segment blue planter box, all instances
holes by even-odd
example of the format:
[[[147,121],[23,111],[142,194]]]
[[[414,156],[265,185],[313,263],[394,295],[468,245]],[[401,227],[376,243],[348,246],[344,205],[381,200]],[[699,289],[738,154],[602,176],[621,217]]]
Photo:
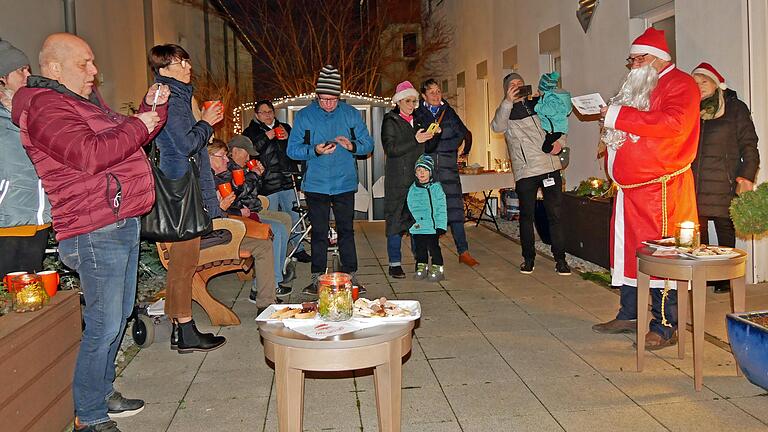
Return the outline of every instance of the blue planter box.
[[[768,310],[758,312],[727,314],[727,328],[729,340],[733,354],[745,376],[752,383],[768,391],[768,328],[748,320],[748,318],[759,316],[768,316]]]

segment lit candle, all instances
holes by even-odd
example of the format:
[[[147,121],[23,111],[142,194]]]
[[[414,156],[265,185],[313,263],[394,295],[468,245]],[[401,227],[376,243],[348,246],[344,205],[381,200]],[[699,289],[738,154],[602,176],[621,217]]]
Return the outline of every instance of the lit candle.
[[[599,180],[597,179],[593,179],[591,183],[593,188],[598,188],[600,185]]]
[[[680,227],[679,242],[682,245],[692,245],[694,236],[695,228],[695,223],[691,221],[685,221],[680,223]]]

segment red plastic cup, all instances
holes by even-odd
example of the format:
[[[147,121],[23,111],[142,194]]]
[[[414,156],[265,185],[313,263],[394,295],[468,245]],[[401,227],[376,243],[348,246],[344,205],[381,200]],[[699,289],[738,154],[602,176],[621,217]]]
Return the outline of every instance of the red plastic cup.
[[[281,126],[277,126],[279,127],[274,128],[276,138],[279,140],[283,140],[287,138],[287,133],[285,129]]]
[[[230,183],[222,183],[217,186],[219,192],[222,198],[227,196],[233,192],[233,191],[232,187]]]
[[[206,110],[217,104],[222,104],[222,111],[223,109],[223,104],[218,100],[208,100],[210,101],[205,101],[203,104],[203,109]]]
[[[353,286],[352,289],[352,295],[353,301],[356,301],[358,299],[359,295],[359,287],[357,286]]]
[[[245,181],[245,174],[243,170],[241,169],[237,169],[232,171],[232,179],[235,185],[238,186],[242,185]]]
[[[53,297],[56,293],[58,289],[60,278],[59,274],[54,270],[45,271],[36,273],[40,278],[42,282],[44,288],[49,297]]]
[[[11,286],[11,281],[14,277],[24,275],[28,273],[24,271],[17,271],[19,272],[14,272],[6,274],[3,279],[5,287],[8,292],[14,292],[14,291]]]
[[[252,160],[247,161],[246,166],[251,170],[255,170],[258,165],[258,160],[254,159],[250,159]]]

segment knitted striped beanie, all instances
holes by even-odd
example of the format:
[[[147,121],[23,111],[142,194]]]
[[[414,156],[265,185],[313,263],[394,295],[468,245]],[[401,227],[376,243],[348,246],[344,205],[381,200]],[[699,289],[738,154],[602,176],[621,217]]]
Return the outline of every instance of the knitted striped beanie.
[[[329,95],[340,96],[341,90],[341,76],[338,70],[331,65],[326,65],[320,70],[316,88],[315,91],[316,94],[327,94]]]
[[[434,164],[433,159],[430,155],[422,154],[417,160],[415,166],[415,168],[421,167],[428,170],[431,174],[433,172]]]

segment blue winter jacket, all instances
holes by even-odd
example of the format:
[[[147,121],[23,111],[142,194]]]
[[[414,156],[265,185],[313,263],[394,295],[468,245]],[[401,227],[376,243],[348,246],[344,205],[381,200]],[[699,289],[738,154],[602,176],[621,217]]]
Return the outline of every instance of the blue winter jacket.
[[[408,207],[415,220],[415,222],[408,231],[412,234],[436,234],[438,228],[446,232],[447,224],[447,215],[446,196],[440,183],[434,182],[423,185],[416,181],[410,186],[407,198]]]
[[[314,101],[296,113],[287,148],[288,158],[307,161],[306,171],[302,184],[302,191],[332,195],[336,195],[357,190],[358,186],[357,166],[355,156],[370,154],[373,150],[373,140],[358,110],[339,100],[337,107],[330,113],[323,110],[316,101]],[[354,152],[350,152],[338,144],[333,153],[318,156],[315,152],[315,145],[335,140],[336,136],[346,136],[355,145]],[[354,138],[350,132],[351,128],[354,132]],[[308,139],[304,138],[308,131]]]
[[[36,171],[20,140],[20,129],[11,122],[11,113],[0,104],[0,154],[2,154],[2,163],[0,163],[0,228],[5,228],[29,225],[43,225],[51,223],[51,207]]]
[[[168,77],[157,76],[155,81],[169,86],[171,93],[168,102],[168,118],[166,123],[155,139],[157,145],[160,152],[160,169],[166,177],[173,179],[181,178],[186,172],[189,166],[188,155],[194,152],[198,167],[200,172],[199,181],[204,204],[211,217],[219,217],[223,215],[219,205],[207,150],[207,144],[213,132],[213,127],[204,121],[198,121],[193,117],[192,104],[193,86]]]

